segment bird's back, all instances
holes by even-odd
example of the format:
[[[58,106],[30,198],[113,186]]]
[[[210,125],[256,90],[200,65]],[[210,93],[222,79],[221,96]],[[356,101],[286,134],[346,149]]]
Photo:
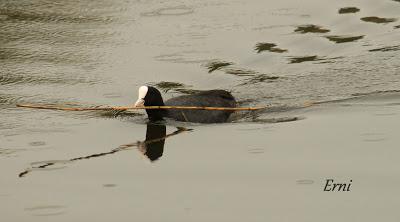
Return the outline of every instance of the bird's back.
[[[192,95],[188,95],[176,97],[166,101],[164,105],[171,106],[188,106],[211,107],[236,107],[236,102],[233,96],[229,92],[222,90],[208,90],[210,91],[205,91]],[[227,121],[232,111],[221,111],[199,110],[175,110],[171,109],[167,111],[167,117],[180,121],[192,122],[205,123],[219,123]]]

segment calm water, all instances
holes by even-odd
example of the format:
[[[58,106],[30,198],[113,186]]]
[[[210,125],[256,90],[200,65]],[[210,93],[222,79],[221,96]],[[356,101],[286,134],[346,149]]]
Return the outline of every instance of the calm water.
[[[164,140],[150,142],[153,138],[171,137],[173,152],[188,152],[186,157],[172,159],[184,165],[202,151],[191,153],[184,149],[195,141],[214,140],[217,146],[229,147],[236,145],[228,139],[246,133],[247,153],[265,153],[264,149],[253,147],[252,142],[267,133],[275,115],[284,120],[297,120],[296,108],[311,102],[326,102],[388,92],[400,92],[400,2],[395,0],[369,0],[339,1],[317,0],[297,1],[293,0],[275,1],[213,0],[197,1],[87,0],[56,1],[52,0],[0,0],[0,159],[13,163],[10,171],[3,172],[15,182],[21,173],[28,178],[36,176],[35,185],[41,181],[55,181],[54,174],[35,172],[51,170],[69,181],[90,180],[100,184],[100,189],[118,187],[116,179],[107,177],[108,173],[113,174],[111,165],[123,168],[129,162],[140,169],[144,161],[131,153],[131,157],[108,159],[113,153],[137,148],[142,151],[154,147],[153,158],[157,159],[163,154]],[[138,86],[149,84],[162,89],[166,98],[201,90],[218,88],[230,90],[242,105],[253,106],[272,105],[279,112],[255,114],[264,123],[255,126],[252,118],[239,119],[236,123],[220,126],[184,125],[184,129],[173,127],[182,124],[170,122],[165,126],[148,126],[144,115],[91,112],[79,113],[21,109],[14,106],[19,103],[35,103],[80,106],[115,105],[130,105],[136,100]],[[43,216],[55,216],[68,213],[68,206],[80,206],[80,198],[54,201],[49,198],[25,202],[10,213]],[[21,185],[22,193],[37,192],[40,197],[46,196],[45,184],[38,185],[38,189],[27,189],[31,186],[28,179]],[[164,167],[173,171],[179,167],[172,164],[164,152],[163,159],[151,165],[163,172]],[[94,167],[81,159],[89,159],[98,154],[109,161],[103,169],[100,162]],[[68,168],[71,162],[80,162],[93,178],[76,173],[79,169]],[[90,188],[81,183],[77,188],[70,184],[72,193],[81,193]],[[152,182],[151,176],[138,173],[135,177]],[[212,150],[206,149],[199,156],[213,155]],[[218,176],[217,172],[206,172],[215,180]],[[9,197],[11,188],[0,194]],[[185,213],[190,213],[191,207],[183,207]],[[222,160],[226,154],[216,152]],[[175,200],[172,195],[163,200]],[[245,158],[243,164],[252,164]],[[3,182],[9,188],[14,184]],[[199,164],[191,170],[199,170]],[[192,180],[205,178],[201,175]],[[185,173],[180,171],[175,178]],[[62,189],[61,183],[54,186]],[[150,193],[148,198],[156,198]],[[29,198],[37,198],[33,193]]]

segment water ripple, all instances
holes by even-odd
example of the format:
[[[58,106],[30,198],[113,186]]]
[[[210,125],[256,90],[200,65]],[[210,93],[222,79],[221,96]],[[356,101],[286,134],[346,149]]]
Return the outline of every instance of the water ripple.
[[[64,214],[65,212],[66,207],[62,205],[37,205],[39,206],[30,207],[26,207],[24,210],[32,213],[32,215],[37,216],[55,216]]]
[[[143,13],[140,15],[145,16],[150,16],[148,17],[157,16],[177,16],[191,14],[194,12],[194,9],[187,6],[176,6],[174,7],[167,7],[158,9],[148,12]]]
[[[82,76],[74,78],[66,76],[54,76],[56,77],[48,76],[34,76],[26,74],[25,75],[19,74],[1,74],[0,72],[0,85],[8,85],[31,84],[35,85],[38,84],[53,84],[68,85],[85,84],[92,83],[94,82]]]
[[[60,23],[58,22],[79,23],[77,24],[84,23],[103,23],[112,22],[112,17],[104,17],[87,15],[79,14],[67,14],[66,12],[62,13],[53,12],[45,11],[31,10],[28,8],[23,9],[11,8],[1,8],[0,12],[3,21],[17,21],[24,22],[22,21],[41,22],[46,23],[53,22]]]

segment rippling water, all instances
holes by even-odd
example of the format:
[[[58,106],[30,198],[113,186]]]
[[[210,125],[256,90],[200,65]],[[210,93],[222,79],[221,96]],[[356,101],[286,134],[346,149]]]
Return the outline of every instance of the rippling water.
[[[397,15],[400,5],[397,1],[337,1],[325,7],[326,1],[309,1],[300,4],[291,0],[272,3],[261,1],[246,2],[242,1],[184,1],[177,3],[154,1],[59,1],[33,0],[19,1],[1,0],[0,5],[0,58],[1,62],[0,81],[1,128],[16,132],[30,127],[37,118],[44,118],[42,113],[15,109],[15,104],[24,102],[54,104],[97,105],[129,105],[136,96],[136,88],[143,84],[163,85],[168,97],[204,89],[221,88],[231,90],[235,96],[249,105],[277,104],[291,106],[306,102],[326,101],[346,98],[378,91],[400,90],[398,60],[400,45]],[[57,115],[61,123],[71,114],[46,113],[45,115]]]

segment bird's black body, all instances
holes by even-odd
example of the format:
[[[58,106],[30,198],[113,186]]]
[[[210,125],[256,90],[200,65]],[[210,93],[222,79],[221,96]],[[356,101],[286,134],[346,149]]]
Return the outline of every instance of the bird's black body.
[[[146,95],[144,99],[144,106],[164,106],[164,103],[161,94],[156,88],[148,86],[148,90]],[[164,118],[163,117],[167,116],[167,110],[155,109],[146,109],[146,113],[147,113],[149,119],[153,121],[161,120]]]
[[[197,94],[181,96],[169,99],[164,103],[160,92],[156,88],[148,86],[148,91],[144,99],[144,105],[147,106],[188,106],[211,107],[236,107],[236,102],[233,96],[228,92],[224,90],[215,90],[203,91]],[[197,110],[180,110],[176,109],[160,110],[155,109],[151,110],[146,110],[146,111],[150,120],[161,120],[164,116],[179,121],[202,123],[221,123],[227,121],[232,111]]]

